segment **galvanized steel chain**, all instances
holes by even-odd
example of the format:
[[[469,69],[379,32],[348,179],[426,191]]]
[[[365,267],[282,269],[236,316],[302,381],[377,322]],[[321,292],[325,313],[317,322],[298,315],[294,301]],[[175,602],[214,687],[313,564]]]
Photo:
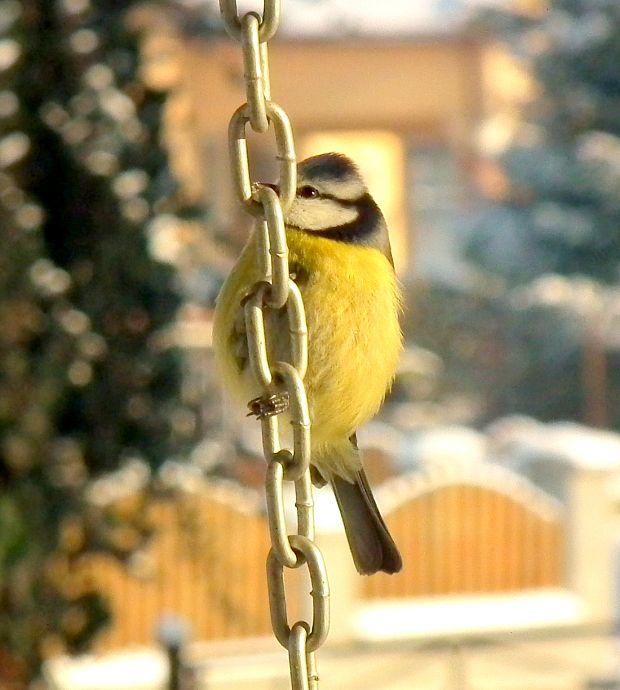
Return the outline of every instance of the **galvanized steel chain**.
[[[267,561],[267,577],[272,626],[277,640],[288,650],[292,690],[315,690],[319,687],[314,653],[325,640],[329,626],[329,595],[327,577],[322,555],[314,540],[314,518],[310,468],[310,421],[303,379],[307,368],[307,333],[304,307],[298,287],[290,278],[284,216],[296,193],[296,160],[290,122],[284,110],[270,99],[267,41],[276,33],[280,18],[280,0],[264,0],[263,16],[251,11],[239,17],[236,0],[220,0],[220,10],[229,36],[241,43],[247,100],[232,116],[229,127],[229,148],[235,191],[244,209],[255,218],[259,280],[243,304],[251,369],[263,392],[263,400],[276,400],[285,394],[293,432],[292,450],[281,447],[278,414],[261,415],[263,447],[267,462],[266,491],[270,534],[272,545]],[[246,129],[248,123],[257,133],[265,133],[272,126],[275,135],[279,173],[279,194],[267,186],[252,182],[248,155]],[[312,589],[312,622],[298,621],[289,627],[283,568],[298,568],[305,564],[308,568]],[[267,349],[267,312],[284,309],[287,315],[290,361],[270,362]],[[297,518],[297,534],[287,534],[283,487],[285,481],[294,481]]]

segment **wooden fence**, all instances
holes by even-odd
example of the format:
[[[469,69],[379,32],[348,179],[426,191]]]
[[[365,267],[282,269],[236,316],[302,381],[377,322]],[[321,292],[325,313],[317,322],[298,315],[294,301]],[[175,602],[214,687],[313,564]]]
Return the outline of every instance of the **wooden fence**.
[[[366,599],[403,598],[462,593],[505,592],[562,585],[564,581],[564,558],[565,540],[563,511],[557,502],[518,476],[494,465],[454,463],[449,468],[417,473],[391,482],[379,488],[378,496],[404,558],[405,568],[399,576],[376,575],[362,580],[362,597]],[[228,485],[205,484],[174,502],[153,506],[159,530],[137,577],[104,556],[89,561],[90,576],[110,599],[114,623],[99,641],[99,650],[154,643],[158,620],[167,613],[180,616],[190,623],[193,639],[208,640],[267,635],[271,633],[265,577],[265,562],[269,547],[268,529],[259,496]],[[298,613],[294,600],[288,609],[291,619]]]
[[[216,486],[205,484],[198,492],[185,494],[175,502],[162,502],[153,507],[157,533],[143,563],[138,563],[138,575],[128,572],[118,563],[105,556],[96,557],[89,562],[90,576],[107,596],[112,610],[112,625],[101,637],[97,646],[100,650],[135,645],[152,645],[156,639],[158,623],[164,615],[178,615],[190,624],[192,639],[221,639],[267,635],[270,630],[268,603],[265,575],[265,562],[269,547],[268,528],[255,494],[229,486]]]
[[[484,463],[460,463],[455,461],[448,466],[435,468],[395,480],[394,485],[383,487],[391,505],[386,520],[404,554],[404,569],[397,578],[380,574],[364,580],[364,597],[371,599],[467,593],[496,593],[565,585],[565,527],[564,510],[560,504],[520,476],[498,466]]]

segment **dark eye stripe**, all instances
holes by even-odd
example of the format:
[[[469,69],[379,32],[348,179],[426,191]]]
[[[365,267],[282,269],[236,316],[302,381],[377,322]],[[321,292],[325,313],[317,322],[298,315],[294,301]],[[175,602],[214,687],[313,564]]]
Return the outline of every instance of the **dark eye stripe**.
[[[337,197],[337,196],[325,193],[320,194],[321,198],[331,200],[336,202],[340,205],[346,207],[356,207],[364,203],[367,194],[362,195],[359,199],[342,199]]]
[[[310,186],[305,186],[297,190],[297,196],[304,198],[319,198],[333,201],[342,206],[350,208],[355,207],[362,203],[367,193],[364,193],[359,199],[343,199],[329,193],[321,192],[315,188]]]
[[[375,248],[382,252],[393,266],[393,262],[386,225],[380,210],[370,195],[366,193],[356,202],[350,202],[344,205],[357,207],[359,214],[355,221],[338,226],[321,230],[304,231],[310,235],[347,243],[364,245]],[[342,204],[342,200],[335,200]]]

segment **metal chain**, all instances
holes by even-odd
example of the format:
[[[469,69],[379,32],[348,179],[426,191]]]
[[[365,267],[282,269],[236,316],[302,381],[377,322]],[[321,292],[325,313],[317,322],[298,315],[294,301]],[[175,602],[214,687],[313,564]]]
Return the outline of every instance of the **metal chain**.
[[[267,578],[272,626],[277,639],[288,651],[292,690],[318,690],[318,676],[314,652],[324,643],[329,627],[329,588],[322,554],[314,542],[314,516],[310,469],[310,421],[303,379],[307,368],[307,331],[303,302],[297,285],[290,279],[284,217],[296,193],[296,161],[291,126],[285,111],[270,99],[267,41],[274,36],[280,22],[280,0],[264,0],[263,15],[250,12],[239,18],[236,0],[220,0],[220,10],[227,33],[242,45],[246,101],[232,116],[228,130],[230,156],[235,190],[243,209],[255,218],[259,280],[243,304],[251,369],[266,398],[285,392],[288,396],[288,407],[293,433],[293,449],[282,449],[277,414],[261,418],[263,447],[267,463],[266,492],[270,535],[272,544],[267,561]],[[275,137],[280,177],[278,195],[272,188],[252,182],[245,129],[248,123],[257,133],[265,133],[272,125]],[[301,620],[289,627],[283,568],[298,568],[305,564],[309,571],[313,614],[311,623]],[[267,312],[284,308],[287,316],[290,361],[270,363],[266,345]],[[297,533],[289,536],[286,528],[283,486],[285,481],[294,481]]]

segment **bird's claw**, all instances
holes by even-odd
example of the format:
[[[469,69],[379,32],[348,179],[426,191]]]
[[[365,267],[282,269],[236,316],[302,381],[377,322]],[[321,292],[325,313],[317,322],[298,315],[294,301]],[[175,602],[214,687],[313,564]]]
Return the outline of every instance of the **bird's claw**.
[[[268,395],[265,395],[255,398],[248,402],[247,406],[250,411],[246,416],[255,416],[259,420],[285,412],[289,406],[289,397],[288,392],[282,392]]]

